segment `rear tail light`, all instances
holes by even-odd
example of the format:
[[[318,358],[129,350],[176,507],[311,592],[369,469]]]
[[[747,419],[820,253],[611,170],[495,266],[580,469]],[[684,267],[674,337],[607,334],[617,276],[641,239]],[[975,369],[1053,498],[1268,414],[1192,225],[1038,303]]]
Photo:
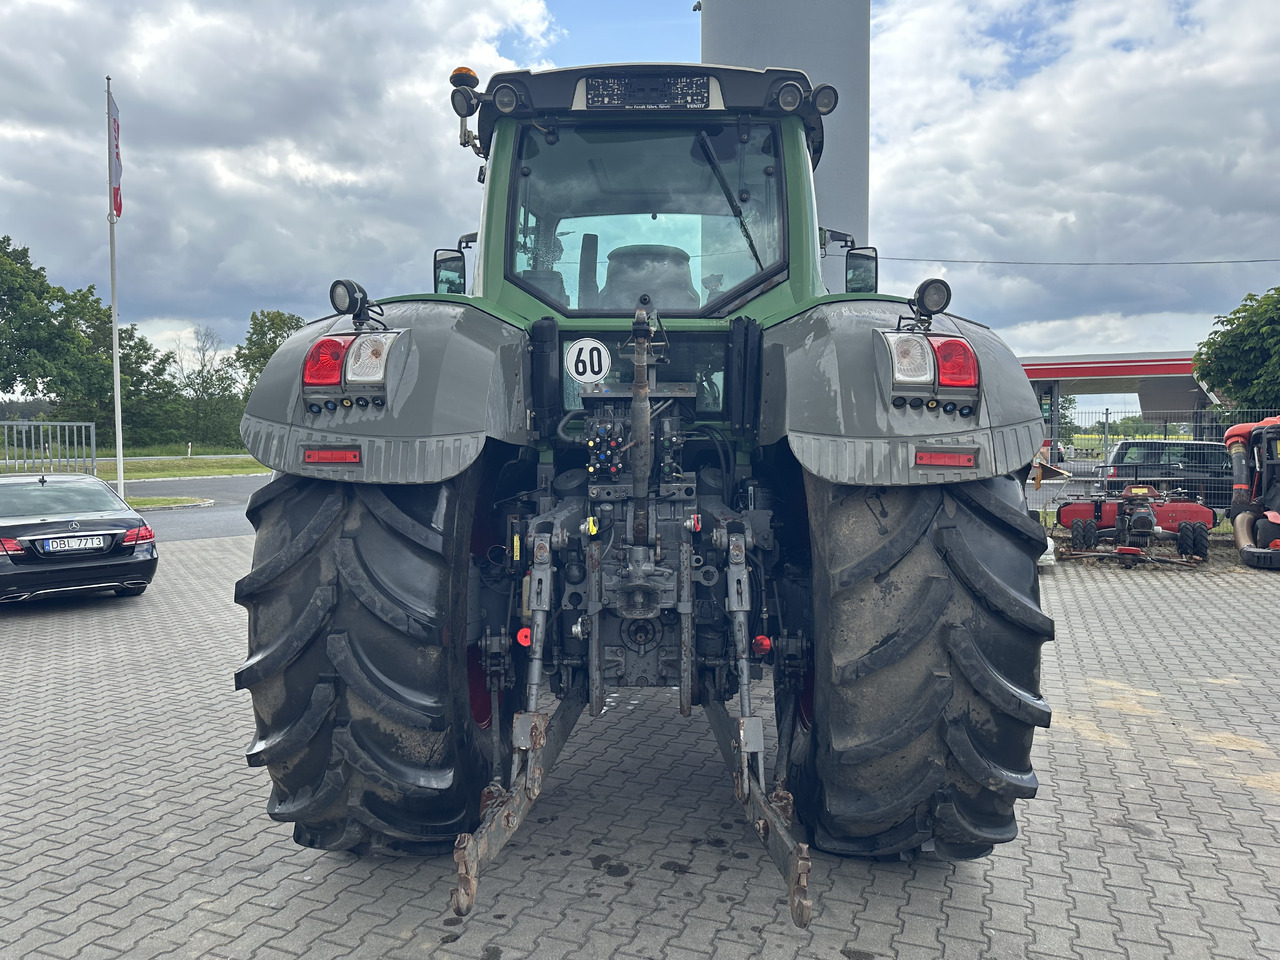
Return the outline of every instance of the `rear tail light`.
[[[927,335],[912,333],[884,332],[884,337],[890,352],[894,385],[903,386],[937,386],[943,388],[973,389],[978,386],[979,374],[977,357],[971,345],[962,337],[951,335]]]
[[[305,358],[303,372],[303,385],[308,386],[338,386],[342,379],[343,361],[352,342],[356,339],[354,335],[336,335],[322,338],[313,345]]]
[[[17,556],[24,553],[24,548],[16,539],[0,538],[0,551],[7,555]]]
[[[935,368],[934,353],[929,348],[927,339],[923,335],[902,333],[885,333],[884,337],[889,347],[892,363],[894,384],[907,385],[933,385],[935,378]]]
[[[133,528],[126,532],[123,543],[127,545],[151,542],[155,541],[155,533],[148,525],[144,525],[140,527]]]
[[[930,336],[928,340],[937,361],[939,387],[972,388],[978,386],[978,366],[976,356],[971,346],[963,339],[957,337],[937,336]]]
[[[396,334],[392,332],[360,335],[349,349],[346,359],[346,382],[365,384],[382,382],[385,378],[386,365],[389,348]]]

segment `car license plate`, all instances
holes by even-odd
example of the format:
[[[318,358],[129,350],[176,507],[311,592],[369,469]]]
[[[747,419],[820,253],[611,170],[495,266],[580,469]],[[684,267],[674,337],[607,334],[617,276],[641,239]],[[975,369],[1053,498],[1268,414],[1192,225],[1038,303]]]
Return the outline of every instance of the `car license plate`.
[[[46,552],[56,552],[95,549],[101,549],[104,545],[104,538],[100,536],[88,536],[86,537],[71,537],[45,540],[44,548]]]

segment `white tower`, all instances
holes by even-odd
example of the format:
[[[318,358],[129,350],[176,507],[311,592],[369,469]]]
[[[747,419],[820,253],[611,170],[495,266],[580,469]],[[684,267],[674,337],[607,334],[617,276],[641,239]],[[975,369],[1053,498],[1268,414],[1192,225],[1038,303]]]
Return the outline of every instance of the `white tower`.
[[[790,67],[804,70],[814,84],[831,83],[841,96],[835,112],[824,118],[824,152],[815,175],[820,225],[851,233],[859,245],[868,245],[869,159],[869,82],[870,0],[701,0],[701,51],[703,63],[751,67]],[[844,290],[844,257],[833,255],[824,260],[824,278],[831,291]]]

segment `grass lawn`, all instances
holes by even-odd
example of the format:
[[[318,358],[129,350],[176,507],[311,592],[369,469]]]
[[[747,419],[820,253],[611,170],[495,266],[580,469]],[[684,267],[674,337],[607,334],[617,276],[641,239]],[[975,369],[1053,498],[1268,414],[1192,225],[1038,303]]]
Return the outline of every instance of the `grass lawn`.
[[[125,458],[205,456],[244,456],[249,454],[241,443],[234,446],[215,446],[193,445],[189,452],[188,445],[184,444],[165,444],[142,447],[134,447],[126,446],[124,453]],[[115,459],[115,446],[98,446],[98,460]]]
[[[140,460],[126,460],[124,466],[124,480],[179,477],[236,475],[269,473],[269,469],[247,455],[225,457]],[[112,484],[116,479],[116,463],[114,458],[97,460],[98,477]]]

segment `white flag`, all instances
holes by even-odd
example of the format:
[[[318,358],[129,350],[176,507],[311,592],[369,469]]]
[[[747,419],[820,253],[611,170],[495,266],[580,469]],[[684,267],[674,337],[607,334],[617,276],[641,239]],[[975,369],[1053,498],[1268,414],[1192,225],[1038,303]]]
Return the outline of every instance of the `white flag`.
[[[108,91],[109,129],[109,141],[108,145],[110,162],[110,202],[113,213],[118,218],[122,212],[121,182],[122,166],[120,154],[119,133],[119,120],[118,109],[113,97]]]

